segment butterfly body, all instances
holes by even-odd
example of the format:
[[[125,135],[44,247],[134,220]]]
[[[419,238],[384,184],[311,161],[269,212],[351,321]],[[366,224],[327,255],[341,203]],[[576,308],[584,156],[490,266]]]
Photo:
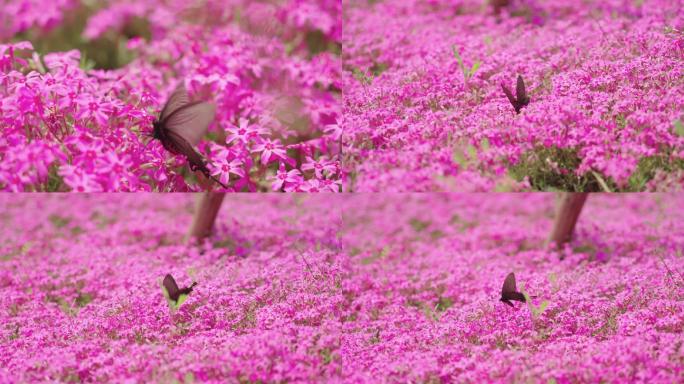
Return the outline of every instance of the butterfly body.
[[[517,291],[516,287],[515,276],[513,272],[510,272],[506,278],[503,285],[502,290],[500,301],[514,308],[514,306],[511,300],[519,301],[524,303],[526,300],[525,296],[521,293]]]
[[[163,281],[163,286],[168,294],[170,300],[171,300],[178,304],[181,295],[187,295],[191,293],[193,289],[197,284],[195,281],[190,286],[180,289],[171,274],[167,274]]]
[[[159,140],[164,148],[171,153],[175,155],[181,155],[185,156],[192,171],[201,171],[207,178],[211,177],[210,172],[207,166],[207,161],[181,136],[164,129],[162,123],[157,119],[153,124],[153,138]]]
[[[227,188],[212,176],[207,166],[207,162],[201,154],[196,151],[194,147],[206,133],[208,127],[215,115],[215,105],[204,102],[191,102],[182,82],[174,91],[163,108],[158,119],[153,122],[153,128],[152,137],[160,141],[163,147],[172,154],[186,157],[191,170],[202,172],[206,177],[214,180],[218,183]]]
[[[516,87],[516,95],[514,96],[510,90],[505,84],[501,83],[502,89],[509,101],[513,106],[517,114],[519,114],[522,108],[528,105],[530,101],[530,99],[527,93],[524,81],[521,75],[518,75]]]

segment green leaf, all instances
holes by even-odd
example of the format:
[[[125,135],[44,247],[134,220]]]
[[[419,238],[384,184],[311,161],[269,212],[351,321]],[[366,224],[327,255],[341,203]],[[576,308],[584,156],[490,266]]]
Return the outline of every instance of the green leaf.
[[[612,191],[605,181],[601,176],[601,175],[594,171],[591,171],[591,172],[598,182],[604,192],[611,193]]]
[[[171,300],[170,299],[168,292],[164,286],[162,280],[160,280],[160,287],[164,296],[167,300]]]
[[[452,48],[453,53],[458,62],[459,66],[461,69],[461,71],[464,71],[464,67],[462,58],[457,50],[455,44]]]
[[[190,372],[187,372],[184,376],[184,383],[187,384],[193,383],[195,382],[195,378],[194,373]]]
[[[481,61],[477,59],[471,68],[470,73],[470,77],[472,77],[474,75],[481,65]]]
[[[469,144],[468,148],[467,146],[467,151],[468,155],[471,160],[476,158],[477,156],[477,150],[473,145]]]
[[[56,214],[51,214],[48,218],[49,221],[53,224],[55,228],[62,228],[69,224],[71,220],[70,218],[61,216]]]
[[[453,306],[453,299],[446,297],[442,297],[440,296],[438,301],[436,305],[435,306],[435,311],[440,312],[446,311],[446,310],[452,306]]]
[[[544,299],[537,309],[537,314],[538,316],[542,314],[547,308],[549,304],[549,302],[545,300]]]
[[[48,73],[47,72],[47,68],[41,55],[37,54],[34,58],[34,59],[29,60],[30,66],[35,69],[42,74]]]
[[[94,296],[90,293],[79,293],[75,300],[75,304],[79,307],[84,307],[94,300]]]
[[[549,273],[548,278],[549,282],[553,285],[557,280],[557,276],[554,272],[550,272],[552,273]]]
[[[30,249],[32,248],[33,244],[32,242],[25,242],[21,247],[20,251],[21,255],[24,255],[29,252]]]
[[[521,282],[517,285],[519,285],[518,289],[520,293],[522,293],[524,296],[528,305],[528,307],[531,303],[530,297],[529,296],[525,289],[525,285],[524,282]]]
[[[682,123],[682,121],[678,119],[679,120],[675,120],[674,124],[675,132],[678,136],[683,137],[684,137],[684,123]]]
[[[461,71],[464,77],[465,81],[467,81],[469,77],[464,65],[463,60],[460,54],[456,48],[455,46],[452,46],[453,53],[456,58],[458,62],[459,68]]]
[[[95,66],[95,62],[87,57],[87,53],[83,52],[79,63],[79,67],[84,71],[88,71],[93,69]]]
[[[177,304],[175,306],[176,310],[177,309],[187,300],[188,296],[189,295],[184,294],[180,294],[178,300]]]
[[[486,138],[484,138],[481,142],[481,148],[485,151],[486,151],[490,148],[490,144],[488,139]]]
[[[520,293],[522,293],[525,298],[525,303],[530,311],[533,317],[537,318],[537,310],[536,305],[532,304],[531,299],[529,295],[526,291],[524,282],[520,282],[518,289]]]
[[[465,157],[464,152],[459,149],[455,149],[453,155],[453,161],[461,167],[465,167],[467,164],[467,160]]]
[[[428,221],[423,221],[417,218],[410,218],[409,223],[413,229],[417,232],[421,232],[428,227],[431,223]]]

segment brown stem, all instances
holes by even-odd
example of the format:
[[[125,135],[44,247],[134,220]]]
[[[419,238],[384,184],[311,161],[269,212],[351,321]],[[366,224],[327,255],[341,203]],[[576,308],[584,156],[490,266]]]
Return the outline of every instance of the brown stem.
[[[562,248],[564,244],[568,243],[572,238],[575,226],[589,193],[563,193],[560,203],[557,210],[554,226],[547,243],[547,247],[558,249]]]
[[[212,232],[215,220],[226,193],[214,192],[207,192],[197,195],[196,208],[192,224],[186,238],[186,243],[203,239],[209,236]]]

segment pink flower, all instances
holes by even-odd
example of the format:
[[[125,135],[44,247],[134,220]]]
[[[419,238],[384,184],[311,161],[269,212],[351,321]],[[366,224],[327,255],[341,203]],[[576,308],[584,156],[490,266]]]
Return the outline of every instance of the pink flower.
[[[324,173],[327,176],[335,175],[338,171],[338,167],[336,162],[329,161],[323,157],[317,161],[307,155],[306,162],[302,166],[302,170],[306,171],[309,170],[313,170],[315,174],[316,178],[321,179],[324,177]]]
[[[231,173],[240,177],[245,177],[245,172],[243,168],[244,163],[241,159],[235,158],[229,161],[227,154],[214,160],[211,167],[213,176],[218,176],[222,184],[228,185],[230,180],[229,175]]]
[[[330,138],[335,141],[339,141],[342,136],[342,127],[338,124],[330,124],[325,126],[324,131],[326,134],[330,135]]]
[[[99,192],[104,191],[102,187],[96,180],[94,175],[88,174],[76,167],[68,165],[61,165],[57,174],[64,178],[65,184],[69,186],[74,192]]]
[[[109,118],[109,113],[111,113],[112,107],[110,103],[106,102],[101,102],[96,100],[90,96],[83,94],[76,97],[76,103],[80,106],[79,113],[76,115],[81,119],[87,119],[92,118],[101,126],[105,126]]]
[[[287,156],[286,151],[280,143],[269,139],[264,139],[261,143],[257,144],[251,151],[254,152],[261,153],[261,164],[265,165],[272,161],[277,159],[286,160],[290,160]]]
[[[270,185],[275,163],[280,163],[302,175],[302,179],[315,177],[315,171],[303,172],[293,157],[330,158],[338,153],[324,126],[340,119],[342,111],[342,69],[340,52],[330,48],[320,52],[306,44],[290,44],[305,39],[313,24],[285,23],[285,16],[301,8],[310,20],[328,20],[326,30],[316,45],[332,48],[341,45],[341,3],[327,0],[302,8],[298,2],[253,4],[237,1],[234,11],[249,15],[248,25],[238,21],[217,22],[224,4],[217,0],[209,0],[207,7],[188,13],[179,2],[139,1],[109,2],[89,16],[83,36],[116,41],[134,50],[136,59],[114,70],[95,69],[100,59],[76,50],[38,54],[31,43],[0,44],[0,125],[3,137],[18,137],[20,143],[45,143],[51,150],[44,157],[28,150],[29,145],[5,145],[0,153],[0,190],[54,190],[181,191],[197,190],[199,185],[185,176],[183,156],[172,156],[155,140],[147,138],[172,86],[183,78],[193,101],[208,101],[216,105],[216,114],[206,135],[197,148],[218,179],[229,180],[235,190],[256,191]],[[21,38],[20,33],[30,28],[32,38],[39,42],[46,37],[44,33],[72,17],[80,0],[9,0],[0,13],[0,40],[13,41]],[[231,157],[222,157],[221,151],[206,150],[210,142],[232,149]],[[251,25],[271,22],[268,39]],[[293,100],[286,112],[276,108],[281,100]],[[138,24],[149,27],[149,35],[139,36]],[[55,177],[55,169],[61,168],[65,178]],[[340,173],[330,176],[323,170],[324,177],[340,179]],[[206,22],[188,23],[188,17]]]
[[[302,192],[313,193],[319,193],[324,192],[329,190],[328,186],[327,186],[318,179],[308,179],[298,187],[298,191]]]
[[[107,153],[104,159],[106,159],[98,171],[109,176],[109,184],[106,189],[109,191],[115,191],[124,190],[131,191],[137,182],[137,178],[128,171],[133,166],[133,162],[128,155],[121,156],[115,152],[112,151]]]
[[[294,169],[287,171],[282,163],[281,163],[279,168],[274,178],[272,186],[272,191],[278,191],[283,190],[286,192],[291,192],[297,189],[300,183],[304,180],[302,179],[300,170]]]
[[[226,131],[228,134],[226,141],[227,144],[230,144],[236,141],[243,143],[247,143],[251,141],[258,141],[260,135],[266,135],[269,133],[264,129],[257,125],[250,125],[249,120],[240,117],[239,126],[232,126],[226,129]]]

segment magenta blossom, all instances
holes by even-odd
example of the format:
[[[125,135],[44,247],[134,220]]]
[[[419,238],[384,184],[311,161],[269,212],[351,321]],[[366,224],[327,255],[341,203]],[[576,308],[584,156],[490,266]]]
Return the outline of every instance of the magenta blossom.
[[[253,147],[252,151],[257,153],[261,153],[261,164],[265,165],[277,159],[288,161],[292,161],[287,155],[286,151],[282,145],[278,142],[268,139],[266,139]]]
[[[195,177],[188,177],[188,163],[183,156],[174,156],[148,136],[166,101],[181,80],[186,85],[191,102],[206,101],[216,105],[216,113],[206,132],[189,138],[207,164],[219,164],[229,170],[216,177],[230,178],[232,191],[270,192],[271,177],[282,165],[299,171],[304,179],[315,178],[314,172],[302,172],[300,158],[333,158],[339,151],[325,126],[342,119],[342,3],[336,0],[254,2],[243,0],[204,0],[202,7],[189,9],[183,1],[147,0],[105,0],[93,8],[77,0],[3,0],[0,15],[0,41],[13,41],[0,47],[0,138],[14,137],[15,145],[0,144],[0,190],[75,191],[70,185],[93,190],[96,183],[105,191],[190,191],[204,188]],[[27,156],[27,150],[44,146],[50,155]],[[214,145],[233,152],[235,158],[221,158]],[[63,23],[71,23],[68,34],[61,33]],[[325,177],[340,181],[341,171]],[[78,30],[83,24],[70,22],[85,17],[85,28]],[[34,43],[20,41],[28,36]],[[62,52],[63,47],[80,47]],[[68,179],[59,176],[60,167]]]
[[[0,232],[0,383],[66,382],[293,383],[599,383],[679,383],[684,374],[681,349],[684,308],[680,290],[684,265],[684,194],[592,194],[587,201],[571,242],[561,251],[545,248],[558,198],[550,193],[508,194],[385,194],[230,196],[223,201],[210,237],[195,244],[183,240],[192,224],[196,197],[188,194],[113,194],[0,194],[0,219],[6,224]],[[163,277],[170,272],[181,287],[198,282],[181,307],[170,309],[161,287]],[[518,288],[530,299],[511,308],[499,301],[503,279],[514,271]]]
[[[297,189],[300,184],[301,184],[303,180],[300,170],[294,169],[287,171],[282,163],[281,164],[274,178],[272,185],[272,191],[278,191],[283,190],[286,192],[291,192]]]
[[[307,156],[306,161],[302,166],[302,170],[306,171],[313,170],[315,174],[316,178],[321,179],[325,176],[335,175],[338,171],[338,163],[328,160],[323,157],[317,160]]]
[[[62,165],[59,170],[59,175],[64,178],[64,183],[77,192],[101,192],[103,189],[100,183],[98,183],[95,176],[87,173],[81,169],[68,165]]]
[[[249,142],[259,142],[262,135],[267,135],[268,131],[255,124],[251,124],[247,119],[241,118],[239,121],[239,126],[231,126],[226,129],[227,135],[226,143],[231,144],[237,141],[238,142],[245,144]]]
[[[221,183],[228,185],[230,181],[230,175],[231,173],[240,177],[245,177],[245,172],[243,168],[244,164],[243,160],[237,158],[229,151],[223,150],[221,154],[216,157],[210,167],[212,170],[211,174],[218,177]]]
[[[350,1],[344,11],[344,112],[341,120],[345,171],[350,177],[346,191],[460,191],[577,190],[643,191],[657,174],[683,172],[684,164],[677,155],[684,146],[684,109],[682,43],[682,0],[595,0],[577,1],[547,0],[487,1],[473,0],[408,0],[371,2]],[[523,79],[531,102],[517,114],[500,85],[516,88],[518,74]],[[311,114],[326,119],[325,103],[307,104]]]

